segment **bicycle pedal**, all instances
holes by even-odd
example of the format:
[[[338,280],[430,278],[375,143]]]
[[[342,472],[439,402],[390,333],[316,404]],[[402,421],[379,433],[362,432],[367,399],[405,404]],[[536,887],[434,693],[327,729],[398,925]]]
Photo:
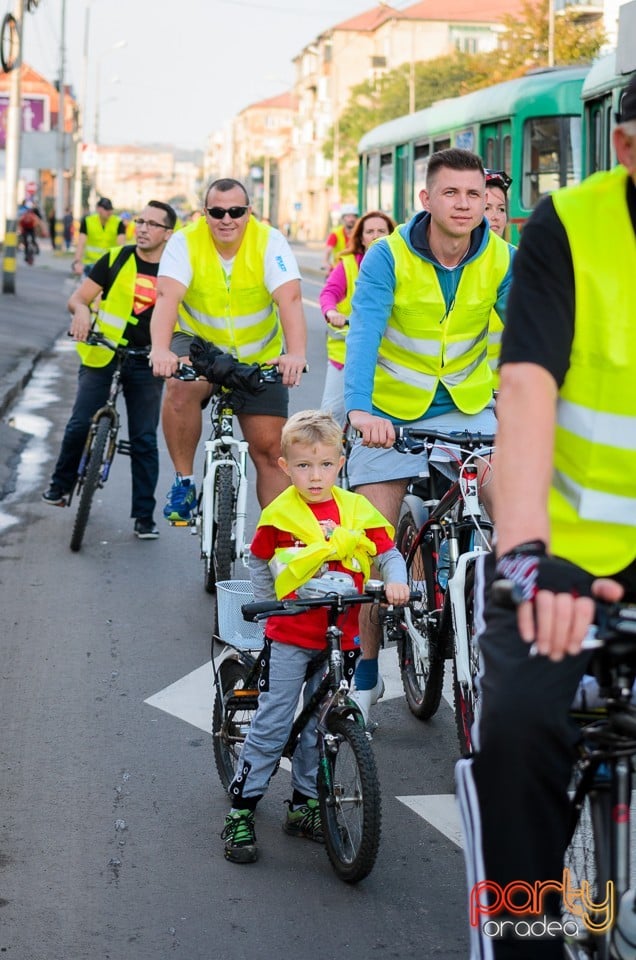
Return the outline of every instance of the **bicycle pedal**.
[[[376,732],[379,726],[379,723],[375,721],[368,721],[365,730],[365,734],[368,741],[372,741],[374,733]]]
[[[190,527],[194,525],[195,521],[191,519],[189,520],[170,520],[169,522],[171,526],[178,527]]]

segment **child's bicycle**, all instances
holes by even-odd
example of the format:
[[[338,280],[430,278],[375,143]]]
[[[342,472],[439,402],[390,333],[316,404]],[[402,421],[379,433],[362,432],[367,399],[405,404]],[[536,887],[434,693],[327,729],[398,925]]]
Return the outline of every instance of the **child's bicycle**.
[[[74,488],[69,495],[66,505],[70,507],[74,494],[80,497],[70,542],[71,551],[78,552],[81,547],[95,492],[106,484],[116,452],[130,456],[130,440],[118,440],[120,417],[117,408],[117,400],[123,388],[121,380],[123,363],[129,358],[148,356],[149,348],[130,348],[116,345],[97,332],[91,332],[86,341],[87,345],[107,347],[115,352],[115,365],[109,395],[105,404],[93,415],[82,455]]]
[[[363,594],[355,593],[351,578],[345,575],[332,573],[311,581],[299,589],[297,599],[248,603],[241,607],[245,620],[253,622],[265,619],[272,614],[290,616],[320,607],[328,609],[323,681],[296,718],[282,756],[291,759],[302,730],[308,722],[315,722],[320,757],[317,787],[326,849],[333,868],[343,881],[354,883],[364,879],[372,870],[378,851],[381,829],[381,794],[375,760],[359,706],[349,697],[349,686],[344,674],[344,656],[340,646],[342,634],[338,621],[350,606],[386,603],[382,581],[368,580]],[[215,761],[222,784],[227,789],[235,774],[241,749],[258,704],[261,657],[230,646],[231,654],[214,668],[215,697],[212,726]]]

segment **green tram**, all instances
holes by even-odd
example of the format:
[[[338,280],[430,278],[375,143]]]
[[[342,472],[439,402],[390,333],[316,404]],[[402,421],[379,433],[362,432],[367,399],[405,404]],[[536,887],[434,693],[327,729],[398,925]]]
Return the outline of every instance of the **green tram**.
[[[615,114],[619,111],[622,94],[633,73],[617,73],[617,55],[615,51],[596,61],[591,67],[582,87],[583,115],[583,162],[585,175],[599,171],[611,169],[616,163],[616,158],[612,144],[611,132],[613,128]]]
[[[380,209],[392,214],[398,223],[405,221],[421,206],[417,197],[424,186],[428,156],[435,151],[452,147],[469,149],[479,154],[487,168],[505,171],[514,179],[509,191],[510,241],[517,242],[519,228],[526,220],[541,197],[560,187],[578,182],[581,178],[582,137],[581,92],[588,67],[567,67],[533,71],[524,76],[456,98],[440,101],[428,108],[383,124],[368,132],[359,143],[359,201],[361,210]]]

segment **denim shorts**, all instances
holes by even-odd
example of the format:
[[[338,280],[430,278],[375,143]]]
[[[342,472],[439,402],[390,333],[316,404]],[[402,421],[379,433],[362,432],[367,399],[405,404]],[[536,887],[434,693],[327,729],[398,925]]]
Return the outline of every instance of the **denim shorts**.
[[[246,414],[279,417],[287,420],[289,405],[289,389],[279,382],[265,384],[263,390],[257,394],[251,394],[246,391],[236,390],[233,394],[238,401],[235,409],[237,414]],[[182,332],[178,332],[173,335],[171,343],[171,350],[179,357],[189,357],[190,344],[193,338],[189,335]],[[209,397],[202,405],[204,409],[209,401]]]

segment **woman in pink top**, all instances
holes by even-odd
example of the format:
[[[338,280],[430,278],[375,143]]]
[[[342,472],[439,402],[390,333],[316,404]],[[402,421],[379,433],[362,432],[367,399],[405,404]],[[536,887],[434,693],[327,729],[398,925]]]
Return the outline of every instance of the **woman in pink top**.
[[[381,211],[370,211],[360,217],[354,228],[347,248],[343,252],[339,261],[327,279],[319,297],[321,309],[327,323],[327,352],[328,360],[321,409],[330,412],[344,428],[345,420],[344,395],[344,366],[349,318],[351,311],[351,301],[358,275],[360,263],[366,251],[374,240],[392,233],[395,228],[393,220]]]

